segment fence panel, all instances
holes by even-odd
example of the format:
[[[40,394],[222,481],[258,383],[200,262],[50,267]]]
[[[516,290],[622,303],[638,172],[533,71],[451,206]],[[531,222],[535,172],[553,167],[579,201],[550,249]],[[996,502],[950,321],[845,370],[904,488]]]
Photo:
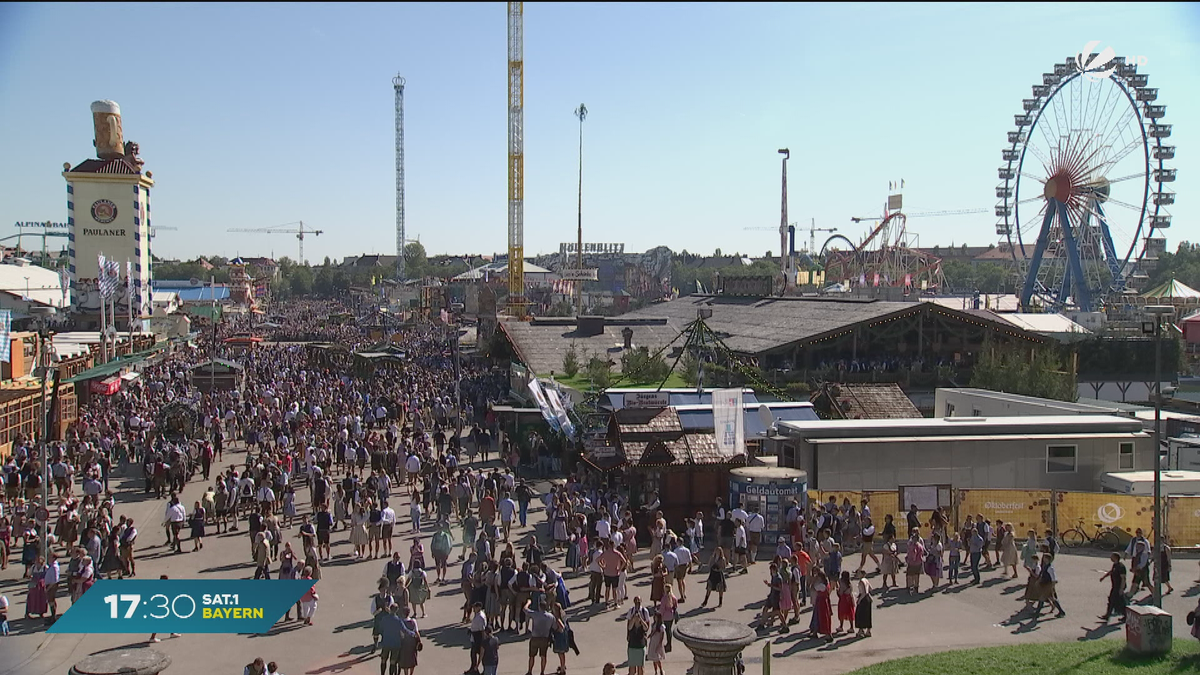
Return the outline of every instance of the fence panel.
[[[1167,498],[1167,506],[1166,529],[1172,547],[1191,547],[1200,546],[1200,496],[1177,496]]]
[[[1137,528],[1142,528],[1148,536],[1152,533],[1153,517],[1153,497],[1110,493],[1072,492],[1055,492],[1057,528],[1060,534],[1072,528],[1080,528],[1089,537],[1096,533],[1096,524],[1121,530],[1118,537],[1123,546],[1127,543]]]
[[[998,520],[1013,524],[1015,537],[1019,540],[1024,540],[1027,530],[1034,529],[1040,538],[1046,530],[1051,528],[1052,516],[1052,492],[1048,490],[1029,491],[1008,489],[960,489],[958,493],[958,506],[959,528],[967,517],[981,514],[994,524]]]

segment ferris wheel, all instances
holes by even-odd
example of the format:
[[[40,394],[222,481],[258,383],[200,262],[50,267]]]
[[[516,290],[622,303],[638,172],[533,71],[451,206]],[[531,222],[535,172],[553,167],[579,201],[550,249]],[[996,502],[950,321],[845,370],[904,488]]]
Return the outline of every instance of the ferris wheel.
[[[1070,306],[1086,311],[1099,310],[1107,299],[1130,290],[1143,275],[1148,243],[1157,231],[1169,228],[1171,217],[1164,208],[1174,203],[1175,195],[1167,186],[1175,180],[1175,170],[1163,165],[1175,156],[1175,147],[1163,144],[1171,136],[1171,125],[1163,123],[1167,106],[1156,103],[1159,90],[1147,87],[1148,75],[1137,72],[1138,64],[1114,55],[1110,48],[1101,54],[1081,55],[1059,63],[1032,88],[1032,98],[1023,99],[1023,112],[1014,116],[1016,129],[1008,133],[996,194],[997,234],[1006,238],[1014,259],[1025,271],[1019,300],[1024,311],[1037,306],[1055,310]]]

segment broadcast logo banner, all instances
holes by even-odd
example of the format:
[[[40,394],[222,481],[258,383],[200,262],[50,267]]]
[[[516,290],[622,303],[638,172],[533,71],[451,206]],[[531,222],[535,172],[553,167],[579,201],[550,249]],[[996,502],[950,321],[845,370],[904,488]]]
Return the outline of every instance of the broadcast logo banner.
[[[265,633],[315,584],[314,580],[127,580],[99,580],[47,630],[52,633]]]

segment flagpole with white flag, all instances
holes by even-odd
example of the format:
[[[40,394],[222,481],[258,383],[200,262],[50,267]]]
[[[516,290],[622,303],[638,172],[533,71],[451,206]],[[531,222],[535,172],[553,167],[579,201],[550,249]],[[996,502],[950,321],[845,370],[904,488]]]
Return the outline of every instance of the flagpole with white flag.
[[[127,278],[126,276],[129,325],[128,330],[129,334],[130,352],[132,355],[133,351],[134,315],[134,305],[133,301],[134,295],[133,286],[132,265],[131,261],[127,258],[126,265]]]
[[[100,330],[101,356],[102,362],[107,363],[109,359],[108,354],[106,334],[105,299],[105,289],[106,261],[102,252],[98,256],[98,276],[96,280],[96,287],[99,295],[100,313]]]

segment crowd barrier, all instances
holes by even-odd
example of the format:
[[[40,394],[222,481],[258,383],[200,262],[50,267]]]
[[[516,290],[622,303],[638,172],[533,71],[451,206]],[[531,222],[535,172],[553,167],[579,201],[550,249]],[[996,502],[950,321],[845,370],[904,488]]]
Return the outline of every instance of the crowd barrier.
[[[1153,498],[1147,496],[1097,492],[999,489],[953,489],[952,520],[959,528],[968,516],[982,515],[994,523],[998,520],[1013,524],[1017,539],[1023,539],[1030,528],[1041,536],[1048,528],[1060,534],[1072,529],[1080,529],[1089,537],[1094,537],[1099,529],[1113,528],[1122,546],[1126,545],[1136,530],[1141,528],[1149,538],[1153,532]],[[907,509],[900,502],[899,489],[866,491],[808,491],[809,504],[814,507],[828,502],[831,496],[840,507],[846,498],[858,508],[865,497],[870,506],[877,529],[882,530],[885,514],[893,514],[899,538],[904,538],[907,532]],[[1200,547],[1200,495],[1166,498],[1164,512],[1165,529],[1172,547]],[[930,512],[921,511],[921,524],[928,525]]]

